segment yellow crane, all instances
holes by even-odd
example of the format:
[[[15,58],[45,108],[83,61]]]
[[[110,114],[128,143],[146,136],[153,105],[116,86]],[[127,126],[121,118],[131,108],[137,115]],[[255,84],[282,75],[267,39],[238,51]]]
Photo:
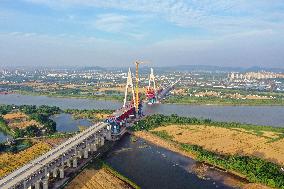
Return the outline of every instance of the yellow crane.
[[[138,72],[139,68],[139,64],[144,64],[144,62],[140,61],[135,61],[136,69],[136,85],[135,90],[136,94],[135,103],[135,107],[136,111],[138,111],[139,101],[140,101],[139,96],[139,70]]]

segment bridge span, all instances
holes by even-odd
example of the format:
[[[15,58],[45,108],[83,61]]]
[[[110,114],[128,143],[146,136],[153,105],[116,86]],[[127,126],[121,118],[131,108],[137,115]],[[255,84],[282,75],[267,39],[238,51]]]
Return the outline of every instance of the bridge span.
[[[143,114],[141,113],[142,102],[139,102],[138,109],[135,108],[134,104],[126,105],[126,104],[120,109],[113,113],[106,121],[94,125],[69,139],[63,143],[22,167],[14,171],[0,180],[0,189],[49,189],[49,182],[50,178],[58,177],[62,179],[64,178],[64,171],[69,167],[77,167],[79,157],[87,159],[89,155],[89,153],[97,151],[97,148],[104,145],[105,140],[109,140],[114,141],[119,139],[126,132],[126,128],[130,126],[130,122],[141,118]],[[178,81],[164,89],[159,94],[159,98],[165,98],[168,93],[172,90],[174,86],[179,80]]]
[[[109,124],[103,122],[92,126],[80,133],[69,139],[63,143],[22,167],[16,170],[2,179],[0,181],[0,189],[24,189],[33,188],[38,189],[42,188],[44,189],[48,189],[48,183],[49,177],[57,177],[64,178],[64,169],[71,167],[77,167],[78,158],[88,158],[89,153],[92,151],[96,151],[98,147],[104,145],[104,140],[111,140],[111,129]]]

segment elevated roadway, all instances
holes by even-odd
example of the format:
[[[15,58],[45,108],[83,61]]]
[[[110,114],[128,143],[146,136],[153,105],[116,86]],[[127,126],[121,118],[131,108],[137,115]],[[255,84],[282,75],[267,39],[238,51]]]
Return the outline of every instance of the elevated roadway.
[[[79,152],[85,148],[84,155],[92,149],[86,147],[93,145],[96,145],[98,140],[103,143],[104,138],[110,139],[111,135],[111,131],[110,126],[106,123],[99,123],[92,126],[80,133],[69,139],[63,143],[22,167],[16,170],[10,174],[0,180],[0,189],[21,188],[28,188],[35,184],[39,180],[44,180],[44,178],[48,178],[50,172],[56,168],[61,165],[62,165],[64,169],[64,163],[72,158],[77,157]]]

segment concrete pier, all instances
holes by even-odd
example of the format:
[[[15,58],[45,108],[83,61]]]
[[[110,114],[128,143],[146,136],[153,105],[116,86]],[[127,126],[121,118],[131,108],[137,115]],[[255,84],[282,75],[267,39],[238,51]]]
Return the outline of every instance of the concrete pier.
[[[76,168],[77,166],[77,160],[76,156],[73,160],[73,167]]]
[[[44,178],[42,181],[43,187],[43,189],[48,189],[48,178]]]
[[[59,170],[59,174],[61,179],[65,178],[64,177],[64,167],[61,167]]]

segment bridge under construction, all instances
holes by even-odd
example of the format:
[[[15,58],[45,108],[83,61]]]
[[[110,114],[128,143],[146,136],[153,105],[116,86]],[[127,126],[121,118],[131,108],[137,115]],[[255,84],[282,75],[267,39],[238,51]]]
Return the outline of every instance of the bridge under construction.
[[[139,80],[138,75],[138,63],[136,63],[136,91],[134,91],[134,86],[133,84],[131,70],[129,69],[128,74],[123,107],[117,110],[104,121],[106,122],[101,122],[94,125],[69,139],[55,148],[46,153],[6,176],[0,180],[0,189],[26,189],[30,188],[41,189],[46,189],[50,188],[49,185],[52,179],[57,178],[64,179],[65,175],[64,174],[68,168],[76,168],[78,165],[79,159],[83,158],[87,159],[92,154],[105,144],[105,140],[114,141],[118,140],[127,132],[127,128],[131,126],[133,122],[138,120],[143,117],[142,107],[143,103],[138,92],[138,85]],[[149,104],[157,103],[166,96],[176,83],[175,83],[164,89],[156,90],[155,78],[153,70],[152,68],[149,78],[149,84],[146,91],[146,97]],[[129,88],[132,94],[132,100],[128,101],[127,95]],[[154,84],[153,89],[150,85],[152,81]]]

